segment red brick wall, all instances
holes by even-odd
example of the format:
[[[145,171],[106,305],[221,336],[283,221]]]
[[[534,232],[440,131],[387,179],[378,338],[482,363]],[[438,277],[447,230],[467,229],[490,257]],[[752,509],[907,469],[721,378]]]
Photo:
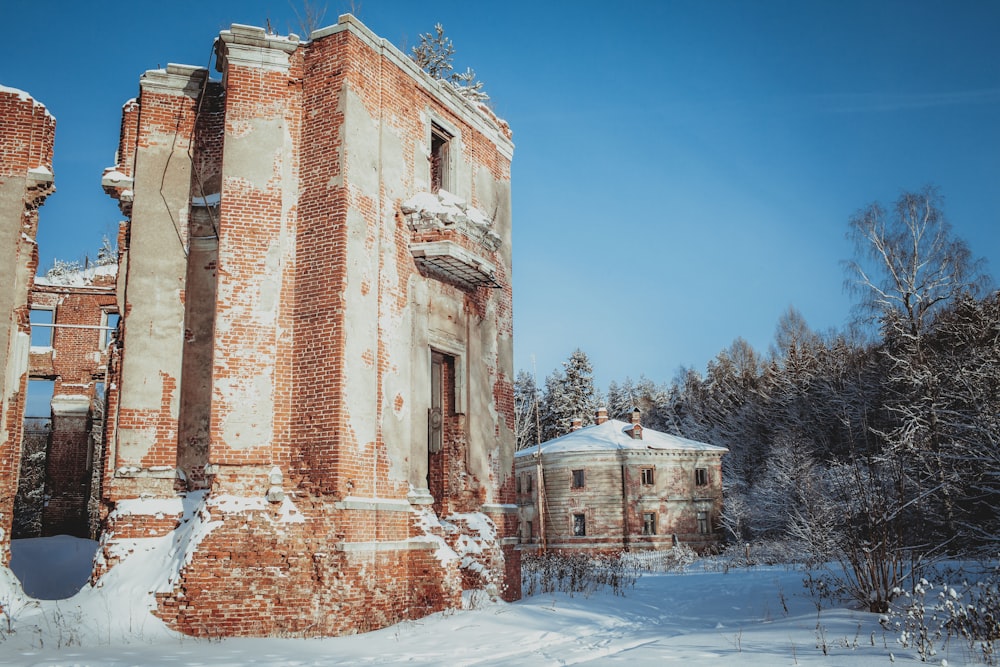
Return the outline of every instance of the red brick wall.
[[[0,288],[0,324],[6,332],[0,340],[0,399],[6,431],[0,434],[0,511],[0,564],[8,564],[14,500],[17,492],[23,427],[24,398],[27,376],[23,358],[13,353],[15,348],[10,337],[17,334],[28,335],[28,292],[38,261],[35,243],[38,221],[38,209],[53,190],[50,179],[29,177],[28,171],[44,166],[51,174],[55,128],[55,120],[42,105],[25,93],[5,88],[0,93],[0,187],[4,195],[0,217],[0,236],[3,240],[0,249],[0,275],[5,276]]]
[[[14,92],[0,91],[0,116],[5,120],[0,126],[0,177],[23,177],[26,171],[41,166],[46,166],[51,170],[54,147],[55,119],[44,106],[27,95],[20,95]]]
[[[222,193],[218,219],[218,262],[188,268],[187,287],[194,285],[192,270],[215,279],[214,291],[184,292],[187,299],[213,299],[214,329],[188,329],[184,337],[213,336],[211,354],[187,345],[185,363],[210,363],[213,392],[201,398],[181,385],[182,406],[208,400],[210,420],[204,479],[188,479],[187,488],[209,487],[206,509],[219,524],[195,546],[172,591],[159,595],[159,614],[170,626],[195,635],[338,634],[374,628],[458,604],[462,586],[494,583],[508,600],[520,596],[519,553],[503,539],[516,534],[516,516],[500,504],[513,502],[512,476],[498,455],[488,454],[490,468],[481,475],[467,471],[471,447],[495,448],[504,428],[513,428],[512,384],[494,358],[465,360],[485,366],[476,395],[489,394],[501,421],[488,443],[470,442],[468,419],[491,419],[448,411],[445,460],[441,467],[438,514],[487,511],[498,528],[497,539],[490,545],[487,577],[460,571],[458,558],[438,560],[439,546],[458,539],[409,504],[410,483],[399,471],[411,462],[398,460],[401,443],[387,442],[383,421],[421,409],[407,392],[389,394],[384,377],[423,363],[426,351],[398,344],[413,333],[394,329],[411,307],[413,281],[423,281],[408,250],[412,236],[388,190],[414,192],[417,167],[414,156],[425,140],[419,109],[429,106],[458,126],[468,147],[460,159],[485,166],[499,180],[509,180],[509,159],[406,71],[354,33],[344,30],[295,49],[286,70],[229,58],[223,42],[225,94],[159,113],[144,93],[138,132],[136,169],[141,169],[147,123],[177,122],[181,140],[193,144],[192,196],[214,192],[203,183],[218,183]],[[405,183],[378,183],[378,194],[361,190],[357,162],[346,156],[344,99],[348,92],[361,100],[369,115],[393,130],[407,159],[392,168]],[[511,325],[510,249],[506,246],[489,259],[499,266],[502,289],[467,289],[433,280],[430,292],[473,323],[484,321],[509,339]],[[117,539],[169,530],[176,519],[110,514],[107,552]],[[166,429],[157,435],[156,455],[140,462],[149,467],[187,447],[194,425],[170,431],[167,394],[160,413]],[[146,492],[168,496],[165,480],[116,479],[106,507]],[[112,391],[108,411],[122,425],[158,417],[120,408]],[[346,297],[354,289],[376,314],[357,331],[359,306]],[[233,426],[249,412],[258,418],[245,431]],[[253,507],[223,506],[225,497],[243,498]],[[373,378],[371,396],[348,395]],[[350,403],[374,414],[374,423],[351,412]],[[361,335],[367,346],[358,358],[349,358]],[[192,215],[185,233],[196,234]],[[295,521],[282,513],[294,505]]]
[[[107,349],[104,345],[106,333],[99,328],[107,322],[103,313],[116,311],[115,275],[96,275],[87,287],[73,287],[64,285],[36,284],[31,294],[32,306],[51,309],[54,313],[51,350],[32,353],[29,372],[32,378],[55,378],[53,397],[84,396],[91,400],[103,398],[96,395],[96,382],[104,382],[107,362]],[[47,449],[44,484],[47,502],[42,514],[41,535],[67,534],[86,537],[91,534],[87,503],[91,497],[92,461],[91,455],[93,420],[102,418],[102,414],[88,410],[71,416],[55,414]]]

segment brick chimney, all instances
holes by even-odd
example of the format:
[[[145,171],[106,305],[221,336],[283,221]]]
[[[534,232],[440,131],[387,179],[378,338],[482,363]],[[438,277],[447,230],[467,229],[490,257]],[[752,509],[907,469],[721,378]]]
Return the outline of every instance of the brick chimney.
[[[640,440],[642,439],[642,431],[643,429],[640,422],[640,411],[638,407],[634,407],[631,416],[631,423],[632,425],[631,430],[632,438]]]
[[[608,419],[607,412],[607,408],[601,407],[597,409],[595,416],[595,423],[598,425],[605,423]]]
[[[580,417],[574,417],[571,422],[571,426],[570,431],[572,432],[578,430],[582,427],[582,421]]]

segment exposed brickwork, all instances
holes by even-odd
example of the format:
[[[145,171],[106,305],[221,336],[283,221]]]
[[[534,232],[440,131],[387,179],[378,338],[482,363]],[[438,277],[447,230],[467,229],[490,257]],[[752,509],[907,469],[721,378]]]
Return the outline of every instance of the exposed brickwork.
[[[112,354],[104,486],[104,569],[117,563],[128,540],[173,531],[180,537],[209,516],[212,526],[189,546],[189,561],[173,575],[174,590],[158,595],[158,614],[171,626],[195,636],[340,634],[372,629],[458,604],[463,587],[490,588],[509,600],[520,596],[513,479],[512,297],[510,274],[510,135],[507,126],[434,81],[350,16],[307,44],[236,25],[215,43],[222,86],[204,82],[204,71],[178,66],[146,74],[138,102],[125,106],[116,171],[127,177],[104,187],[119,199],[135,183],[123,263],[128,266],[123,347]],[[430,122],[445,124],[454,136],[448,183],[468,204],[488,212],[499,243],[488,247],[464,234],[417,235],[400,213],[401,201],[430,188]],[[469,285],[420,271],[410,247],[433,236],[495,264],[498,289]],[[432,350],[450,359],[439,389],[445,398],[442,451],[430,452],[428,440]],[[137,511],[139,497],[201,503],[194,518]],[[150,325],[183,311],[183,326],[173,341]],[[186,255],[152,250],[152,237],[169,246],[173,235]],[[482,544],[475,556],[462,560],[466,536]]]
[[[0,564],[8,564],[14,502],[17,492],[23,430],[24,399],[27,379],[29,329],[28,292],[38,261],[35,243],[38,221],[38,209],[53,190],[52,162],[55,127],[55,120],[42,105],[25,92],[0,87],[0,192]]]
[[[108,315],[117,311],[114,267],[100,267],[82,271],[55,279],[37,279],[31,294],[32,308],[52,311],[51,348],[32,348],[29,371],[31,378],[54,379],[52,421],[45,456],[44,492],[46,499],[40,526],[40,535],[68,534],[85,537],[93,535],[97,524],[90,516],[88,506],[95,491],[92,487],[95,449],[99,453],[102,442],[100,428],[103,417],[103,397],[97,389],[105,379],[109,336],[104,328],[109,322]],[[20,493],[31,492],[29,488],[21,488]]]

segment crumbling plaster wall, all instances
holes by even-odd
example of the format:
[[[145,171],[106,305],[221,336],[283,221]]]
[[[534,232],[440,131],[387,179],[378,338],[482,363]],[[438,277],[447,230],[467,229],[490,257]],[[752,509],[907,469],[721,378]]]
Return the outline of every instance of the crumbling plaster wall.
[[[123,293],[123,342],[129,353],[122,358],[119,397],[113,443],[109,450],[110,479],[106,485],[111,494],[172,493],[175,484],[185,312],[184,305],[187,268],[188,221],[192,173],[189,155],[197,104],[207,73],[204,69],[169,64],[166,69],[147,72],[140,79],[139,116],[137,120],[131,229],[129,236],[127,272]]]
[[[519,555],[514,549],[511,316],[509,183],[512,148],[507,127],[421,72],[411,61],[349,16],[304,43],[236,24],[217,40],[217,64],[223,75],[221,141],[194,137],[193,172],[167,171],[177,185],[189,178],[192,202],[209,193],[195,190],[218,156],[218,204],[185,209],[190,252],[181,304],[188,306],[182,368],[210,366],[211,374],[195,374],[195,384],[210,380],[204,507],[214,525],[173,579],[174,589],[159,596],[159,613],[171,626],[193,634],[336,634],[381,626],[459,603],[463,579],[455,552],[465,532],[495,524],[478,559],[505,598],[519,597]],[[412,234],[399,210],[400,200],[428,188],[430,118],[449,124],[460,138],[452,179],[472,205],[490,208],[504,247],[491,255],[500,289],[454,285],[420,273],[409,250]],[[173,496],[151,457],[135,446],[117,454],[118,481],[107,496],[110,515],[101,567],[113,565],[130,538],[167,532],[183,519],[180,513],[142,514],[140,495]],[[455,518],[446,524],[427,510],[427,416],[431,348],[461,358],[461,414],[450,415],[454,481],[438,505],[440,513],[485,513],[494,522]],[[152,266],[148,252],[134,252],[146,223],[169,235],[172,205],[141,209],[143,171],[156,163],[146,143],[146,99],[163,104],[144,90],[140,97],[127,311],[148,291],[164,290],[180,273],[170,264],[162,284],[130,282]],[[158,414],[166,428],[138,434],[155,453],[172,446],[181,468],[192,439],[201,441],[200,420],[186,418],[204,392],[187,393],[192,374],[182,372],[180,418],[162,393]],[[172,65],[152,78],[172,80],[179,126],[201,123],[207,100],[187,101],[202,75],[195,69]],[[168,376],[177,363],[173,344],[135,363]],[[197,240],[217,209],[217,250]],[[212,306],[211,322],[193,316],[193,291]],[[120,424],[126,424],[127,373],[122,375]],[[127,313],[123,369],[133,354]],[[200,488],[186,467],[178,488]],[[190,343],[205,336],[213,340],[211,350]],[[131,460],[138,475],[120,469]]]
[[[30,346],[30,330],[28,324],[28,294],[38,262],[35,241],[38,222],[38,209],[53,190],[52,161],[56,120],[42,104],[23,91],[5,87],[0,88],[0,155],[0,383],[0,499],[0,564],[8,564],[14,498],[17,492],[25,392]]]

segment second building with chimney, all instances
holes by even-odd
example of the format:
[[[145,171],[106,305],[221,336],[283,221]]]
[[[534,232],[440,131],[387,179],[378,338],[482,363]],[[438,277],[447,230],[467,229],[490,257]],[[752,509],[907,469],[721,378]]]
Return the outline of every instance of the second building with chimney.
[[[720,542],[719,518],[722,507],[721,460],[727,449],[642,427],[637,409],[632,414],[631,423],[607,419],[606,410],[600,409],[594,425],[580,429],[576,420],[570,433],[518,452],[515,465],[522,549],[577,551],[595,553],[631,549],[669,549],[681,543],[698,551],[705,551]]]

